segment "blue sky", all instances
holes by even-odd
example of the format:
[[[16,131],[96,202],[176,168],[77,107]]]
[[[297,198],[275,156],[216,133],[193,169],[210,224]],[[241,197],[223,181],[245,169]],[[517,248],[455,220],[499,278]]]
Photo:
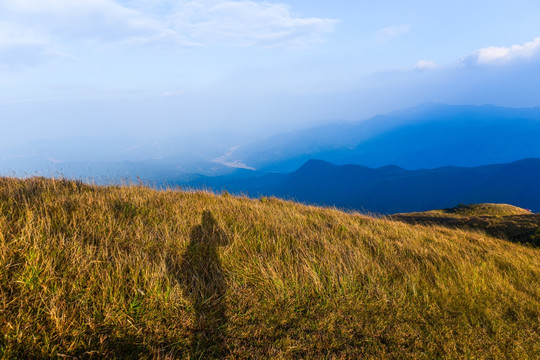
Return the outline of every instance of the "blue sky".
[[[301,0],[268,1],[220,0],[0,0],[0,98],[2,131],[0,140],[4,146],[16,146],[35,139],[61,139],[80,136],[123,137],[137,139],[168,138],[211,131],[256,136],[337,120],[360,120],[372,115],[431,101],[459,104],[491,104],[520,107],[540,106],[540,2],[529,0],[499,1],[387,1],[337,0],[333,1]]]

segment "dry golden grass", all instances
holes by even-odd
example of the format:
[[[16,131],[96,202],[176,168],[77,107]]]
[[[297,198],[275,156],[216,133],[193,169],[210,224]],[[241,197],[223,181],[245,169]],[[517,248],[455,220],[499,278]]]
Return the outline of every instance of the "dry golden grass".
[[[0,352],[2,358],[281,358],[490,358],[537,359],[540,353],[540,250],[499,240],[476,232],[419,226],[265,198],[257,200],[199,192],[157,191],[142,187],[93,187],[70,181],[37,179],[20,180],[0,178]]]

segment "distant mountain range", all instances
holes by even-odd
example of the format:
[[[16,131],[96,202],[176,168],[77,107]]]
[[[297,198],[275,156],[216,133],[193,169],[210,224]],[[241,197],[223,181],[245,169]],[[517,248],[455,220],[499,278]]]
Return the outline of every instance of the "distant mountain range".
[[[253,196],[272,195],[308,203],[383,213],[422,211],[455,206],[460,203],[501,202],[540,211],[540,107],[520,109],[491,106],[459,106],[439,104],[426,104],[357,122],[342,122],[273,136],[247,145],[243,136],[211,133],[203,135],[203,140],[186,136],[159,141],[149,141],[135,144],[127,140],[72,139],[68,141],[43,141],[12,149],[0,150],[0,173],[7,174],[57,176],[80,178],[97,183],[115,183],[140,179],[155,187],[177,185],[200,188],[205,187]]]
[[[274,196],[306,203],[380,213],[393,213],[421,211],[451,207],[461,203],[507,203],[540,212],[540,159],[526,159],[510,163],[473,167],[443,167],[434,169],[408,170],[395,166],[372,168],[356,165],[346,165],[340,166],[319,160],[310,160],[297,170],[286,174],[271,173],[265,174],[242,171],[233,175],[217,177],[202,177],[182,185],[193,188],[206,188],[254,197],[265,196]]]
[[[326,160],[335,164],[355,164],[376,167],[392,164],[408,169],[435,168],[443,166],[476,166],[497,163],[505,163],[521,159],[540,157],[540,107],[520,109],[491,106],[458,106],[439,104],[425,104],[417,107],[374,117],[368,120],[356,122],[348,122],[316,127],[300,131],[273,136],[261,142],[241,147],[231,155],[231,159],[262,171],[289,172],[295,170],[310,159]]]

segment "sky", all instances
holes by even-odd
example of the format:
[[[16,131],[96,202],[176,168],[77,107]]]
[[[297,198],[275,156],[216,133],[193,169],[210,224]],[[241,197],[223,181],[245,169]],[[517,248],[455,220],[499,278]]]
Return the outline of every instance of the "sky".
[[[214,0],[0,0],[0,148],[20,147],[32,141],[101,137],[151,141],[158,139],[199,139],[212,132],[213,138],[255,139],[279,132],[335,121],[366,119],[370,116],[428,102],[459,104],[491,104],[514,107],[540,106],[540,4],[538,0],[462,0],[448,1],[280,0],[274,1]]]

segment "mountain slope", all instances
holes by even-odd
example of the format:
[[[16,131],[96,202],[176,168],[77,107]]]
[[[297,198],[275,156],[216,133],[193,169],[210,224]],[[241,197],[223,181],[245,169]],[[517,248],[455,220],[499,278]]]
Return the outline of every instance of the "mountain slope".
[[[540,351],[540,250],[506,242],[473,232],[418,226],[269,199],[258,200],[173,191],[160,192],[141,187],[97,187],[69,181],[36,179],[20,180],[2,178],[0,184],[0,358],[54,358],[63,357],[102,358],[356,358],[360,353],[366,358],[535,358]]]
[[[242,162],[261,170],[284,172],[292,171],[310,159],[319,159],[338,164],[359,164],[377,168],[391,163],[408,169],[433,168],[444,166],[473,166],[514,161],[525,158],[540,157],[540,108],[520,109],[504,108],[492,106],[455,106],[440,104],[426,104],[417,107],[375,117],[365,121],[329,125],[275,136],[247,147],[241,147],[234,155]]]
[[[448,167],[419,170],[406,170],[393,165],[375,169],[357,165],[347,165],[339,166],[318,160],[311,160],[294,172],[287,174],[273,174],[239,179],[232,177],[204,178],[189,184],[194,187],[204,186],[216,190],[226,190],[233,193],[241,193],[256,197],[261,195],[276,196],[312,204],[335,206],[342,208],[384,213],[412,212],[452,207],[460,203],[507,203],[540,212],[540,159],[525,159],[513,163],[490,165],[470,168]]]

